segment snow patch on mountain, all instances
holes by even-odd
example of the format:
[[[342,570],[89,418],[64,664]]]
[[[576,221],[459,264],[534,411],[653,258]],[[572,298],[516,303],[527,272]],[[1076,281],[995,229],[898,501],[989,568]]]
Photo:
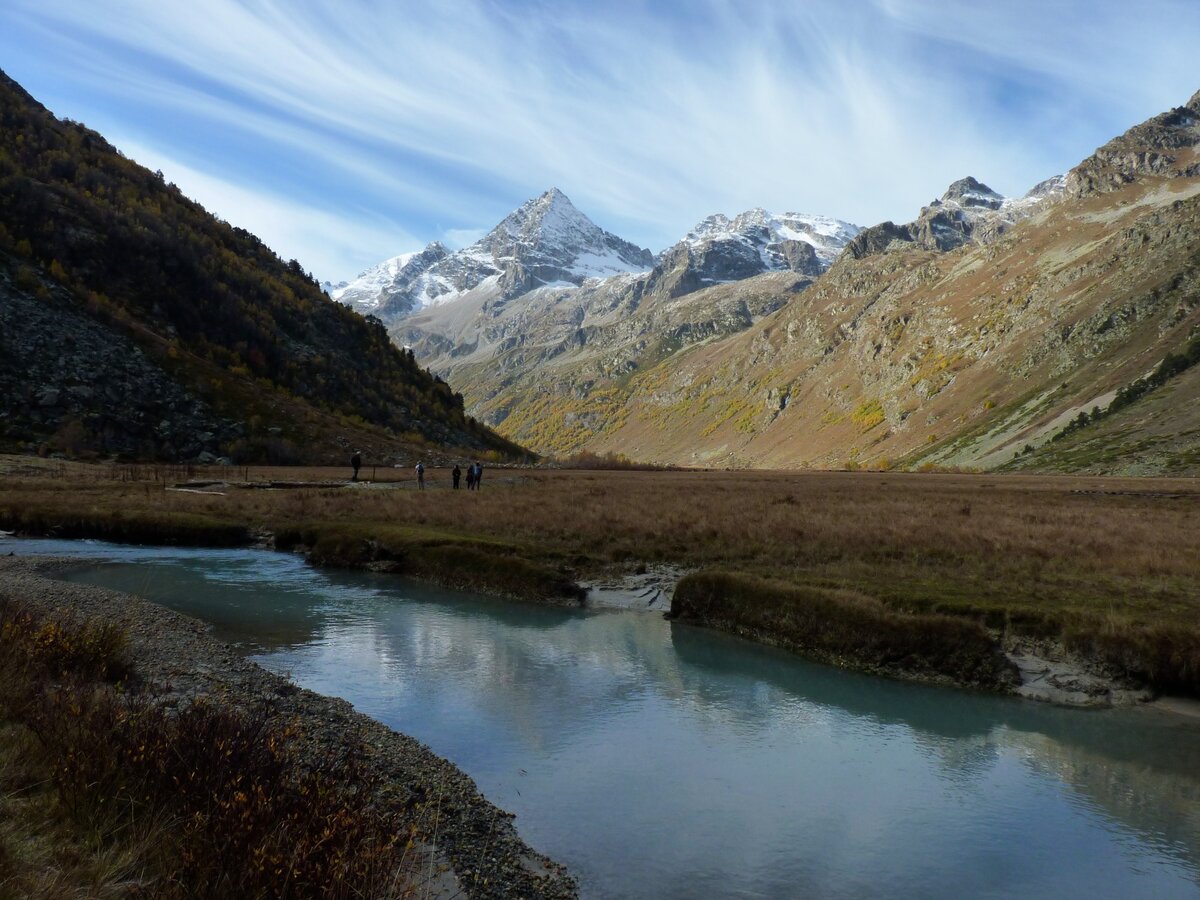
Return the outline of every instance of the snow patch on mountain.
[[[774,261],[773,269],[782,270],[788,267],[771,247],[787,241],[801,241],[812,246],[818,258],[831,264],[841,250],[861,229],[857,226],[831,217],[793,213],[773,214],[761,208],[754,208],[730,218],[719,213],[702,220],[685,236],[684,242],[694,246],[713,240],[732,239],[753,245],[767,252]]]
[[[660,261],[678,257],[686,249],[690,264],[704,282],[728,282],[770,271],[800,271],[816,276],[829,268],[842,250],[861,230],[858,226],[831,217],[796,213],[771,213],[761,208],[755,208],[731,217],[718,213],[704,219],[689,231],[682,241],[660,254]]]

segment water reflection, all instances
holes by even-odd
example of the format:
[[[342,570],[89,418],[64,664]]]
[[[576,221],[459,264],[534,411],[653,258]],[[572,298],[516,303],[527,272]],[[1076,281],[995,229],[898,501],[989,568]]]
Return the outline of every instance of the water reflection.
[[[75,577],[141,593],[212,622],[226,639],[243,641],[263,663],[316,690],[346,697],[362,710],[421,739],[465,768],[495,802],[516,812],[525,839],[573,867],[590,897],[817,896],[1200,896],[1200,725],[1145,711],[1079,712],[986,695],[898,683],[805,663],[788,654],[641,613],[589,612],[522,606],[411,585],[384,576],[315,572],[291,556],[250,552],[122,549],[122,563],[93,567]]]

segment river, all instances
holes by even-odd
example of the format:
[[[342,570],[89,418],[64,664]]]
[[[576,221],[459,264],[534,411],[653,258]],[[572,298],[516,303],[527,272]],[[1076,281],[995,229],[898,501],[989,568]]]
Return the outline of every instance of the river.
[[[811,664],[786,653],[663,619],[659,612],[550,609],[435,589],[389,576],[315,570],[293,555],[262,551],[130,547],[87,542],[7,539],[0,551],[97,557],[70,579],[133,592],[209,622],[221,638],[240,645],[254,660],[312,690],[345,698],[361,711],[420,740],[470,774],[491,801],[514,813],[521,837],[574,871],[586,898],[728,897],[1200,897],[1200,721],[1149,709],[1097,711],[1063,709],[1015,699],[894,682]]]

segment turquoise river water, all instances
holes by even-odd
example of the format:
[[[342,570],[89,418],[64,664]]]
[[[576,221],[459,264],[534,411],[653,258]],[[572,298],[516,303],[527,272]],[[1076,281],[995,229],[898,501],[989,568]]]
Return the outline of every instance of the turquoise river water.
[[[11,540],[0,542],[0,552],[71,554],[98,559],[70,578],[136,593],[206,621],[259,663],[313,690],[346,698],[359,710],[426,743],[470,774],[488,798],[512,813],[526,842],[571,867],[585,897],[921,897],[1200,897],[1200,721],[1152,710],[1082,711],[856,675],[640,611],[582,611],[522,605],[416,585],[390,576],[314,570],[296,556],[260,551],[128,547],[87,542]]]

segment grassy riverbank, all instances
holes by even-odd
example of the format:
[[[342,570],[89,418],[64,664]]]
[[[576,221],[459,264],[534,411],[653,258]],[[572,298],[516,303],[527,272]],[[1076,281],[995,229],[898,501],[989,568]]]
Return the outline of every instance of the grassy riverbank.
[[[939,614],[908,614],[896,612],[873,598],[852,591],[815,588],[737,574],[709,571],[686,576],[679,582],[670,608],[673,618],[695,622],[787,648],[819,660],[883,673],[925,677],[992,689],[1013,685],[1016,673],[984,628],[973,620]]]
[[[144,540],[214,544],[271,533],[285,546],[310,548],[315,561],[407,571],[433,580],[534,599],[570,599],[572,581],[666,562],[690,570],[719,570],[817,592],[851,592],[893,615],[947,615],[991,629],[1054,639],[1167,690],[1200,695],[1200,483],[1190,480],[886,473],[636,472],[487,469],[482,492],[451,491],[446,470],[428,472],[429,491],[417,492],[407,471],[386,469],[373,474],[396,485],[344,487],[347,471],[270,469],[192,471],[62,464],[8,457],[0,485],[0,529],[125,539],[145,528]],[[328,482],[325,487],[217,487],[212,494],[169,490],[189,477],[240,478],[250,484]],[[755,601],[764,608],[781,604],[768,590]],[[866,640],[873,626],[858,622]]]

